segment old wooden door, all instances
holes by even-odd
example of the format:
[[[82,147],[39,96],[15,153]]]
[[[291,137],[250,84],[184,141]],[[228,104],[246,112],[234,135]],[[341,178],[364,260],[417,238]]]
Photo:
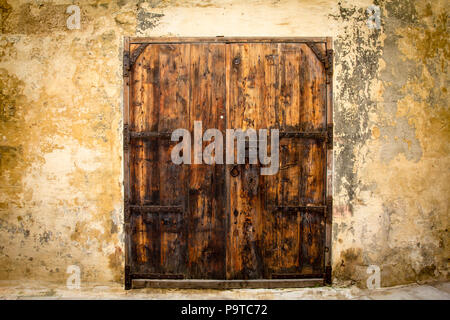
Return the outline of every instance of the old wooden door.
[[[131,287],[131,279],[208,279],[231,280],[320,278],[329,277],[331,182],[327,175],[331,168],[331,78],[332,64],[329,39],[156,39],[127,39],[125,43],[124,74],[124,167],[126,246],[126,287]],[[278,129],[280,133],[279,170],[275,175],[259,175],[260,164],[173,164],[170,157],[171,149],[178,143],[170,141],[171,133],[178,128],[188,129],[192,134],[194,121],[202,121],[203,130],[217,128],[225,134],[225,129]]]

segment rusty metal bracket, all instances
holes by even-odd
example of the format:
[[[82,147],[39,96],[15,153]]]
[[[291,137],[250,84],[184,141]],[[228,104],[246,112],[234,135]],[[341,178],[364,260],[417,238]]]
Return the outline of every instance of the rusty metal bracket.
[[[143,205],[129,205],[130,211],[136,211],[141,213],[145,212],[146,213],[183,213],[183,210],[184,211],[182,206],[163,206]]]
[[[326,260],[324,280],[324,284],[327,285],[331,285],[332,283],[332,279],[331,254],[331,231],[332,216],[333,206],[333,200],[332,196],[328,196],[326,200],[326,208],[327,206],[326,215],[326,225],[330,228],[329,231],[330,232],[327,236],[327,238],[325,248],[325,252]]]
[[[328,198],[327,196],[326,205],[326,209],[327,207],[326,214],[327,220],[331,219],[332,215],[333,201],[331,196],[329,196]]]
[[[132,284],[131,267],[128,265],[126,265],[125,268],[125,290],[129,290],[132,289]]]
[[[326,57],[325,66],[327,73],[327,83],[331,83],[331,79],[333,75],[333,55],[334,53],[332,49],[328,49],[326,52]]]
[[[319,213],[326,214],[326,211],[327,207],[325,206],[275,206],[272,211],[278,211],[291,213],[298,212],[314,212]]]
[[[325,269],[324,284],[327,285],[331,285],[332,283],[332,277],[331,279],[332,270],[331,266],[326,266]]]
[[[272,279],[300,279],[319,278],[323,278],[325,274],[321,273],[312,274],[292,273],[273,273],[271,276]]]
[[[298,132],[294,131],[290,132],[288,131],[284,131],[279,133],[279,137],[282,138],[294,138],[309,139],[322,140],[326,140],[327,138],[327,131],[306,132]]]
[[[333,149],[333,124],[328,124],[327,126],[327,130],[326,134],[327,134],[326,140],[327,144],[327,149]]]
[[[130,56],[129,51],[125,51],[124,53],[123,60],[123,75],[124,77],[128,77],[129,76],[130,66]]]
[[[129,201],[128,197],[125,197],[124,202],[124,222],[127,223],[129,222],[130,218],[130,210]]]
[[[161,132],[145,131],[137,132],[133,131],[129,133],[130,137],[130,139],[149,139],[160,138],[164,138],[166,139],[171,138],[172,133],[170,132]]]
[[[129,73],[133,66],[136,62],[141,53],[142,53],[149,44],[150,43],[142,43],[130,54],[129,50],[124,52],[123,65],[123,73],[124,77],[130,76],[129,75]]]
[[[150,273],[134,273],[136,274],[132,274],[131,277],[133,279],[183,279],[186,277],[182,274],[170,274]]]
[[[130,135],[129,128],[128,124],[124,124],[123,131],[123,148],[126,150],[128,150],[130,143]]]
[[[324,64],[326,63],[326,59],[317,47],[315,43],[308,42],[307,44],[308,46],[314,53],[319,60],[320,61]]]
[[[130,70],[136,62],[139,57],[141,54],[146,48],[149,44],[150,43],[142,43],[133,51],[130,57]]]

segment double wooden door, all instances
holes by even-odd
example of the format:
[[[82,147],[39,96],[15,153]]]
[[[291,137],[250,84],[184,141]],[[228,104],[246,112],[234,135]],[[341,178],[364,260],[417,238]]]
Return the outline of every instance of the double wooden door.
[[[159,39],[126,39],[124,61],[124,170],[126,245],[126,281],[129,288],[131,279],[215,279],[232,280],[317,277],[325,276],[329,262],[330,212],[331,204],[327,197],[327,159],[330,167],[331,132],[330,91],[331,73],[330,42],[325,39]],[[180,128],[190,130],[193,138],[194,121],[201,121],[203,129],[215,128],[225,133],[225,129],[279,129],[279,171],[273,175],[259,175],[260,164],[173,164],[170,151],[178,143],[171,141],[171,132]]]

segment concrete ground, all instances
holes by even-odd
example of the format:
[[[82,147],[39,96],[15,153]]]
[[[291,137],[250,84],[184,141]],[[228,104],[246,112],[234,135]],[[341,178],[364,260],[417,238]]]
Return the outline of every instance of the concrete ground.
[[[172,299],[176,300],[191,299],[199,300],[208,299],[316,299],[338,299],[349,300],[360,299],[369,300],[392,299],[427,299],[450,300],[450,282],[438,282],[419,285],[415,284],[385,288],[374,290],[360,289],[356,287],[326,287],[291,289],[245,289],[223,290],[199,290],[159,289],[137,289],[126,291],[119,284],[97,285],[81,285],[80,289],[71,290],[59,284],[36,282],[4,281],[0,281],[0,299],[82,299]]]

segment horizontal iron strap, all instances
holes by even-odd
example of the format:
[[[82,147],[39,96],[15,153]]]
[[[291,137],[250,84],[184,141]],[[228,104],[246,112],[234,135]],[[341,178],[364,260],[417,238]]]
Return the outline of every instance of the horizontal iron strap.
[[[134,273],[136,274],[132,274],[129,276],[133,279],[184,279],[184,275],[182,274],[167,274],[147,273]]]
[[[320,278],[324,277],[324,274],[322,273],[313,274],[309,274],[289,273],[283,274],[279,273],[275,273],[271,275],[272,280],[273,279],[301,279],[316,278]]]
[[[327,208],[327,206],[275,206],[274,209],[275,211],[292,212],[303,211],[312,212],[325,213],[325,211]]]
[[[140,132],[130,132],[130,138],[133,139],[142,139],[161,138],[169,138],[171,137],[171,133],[169,132],[157,132],[147,131],[144,131]]]
[[[300,138],[307,139],[326,140],[327,138],[327,131],[322,131],[318,132],[280,132],[280,138]]]
[[[153,213],[162,212],[167,212],[182,213],[183,211],[183,207],[181,206],[163,206],[139,205],[130,205],[129,207],[131,211],[148,212],[155,212]]]
[[[279,134],[280,138],[298,138],[309,139],[326,140],[328,137],[327,131],[320,131],[318,132],[280,132]],[[162,138],[171,138],[171,132],[160,132],[144,131],[139,132],[130,132],[130,139],[141,139]]]

